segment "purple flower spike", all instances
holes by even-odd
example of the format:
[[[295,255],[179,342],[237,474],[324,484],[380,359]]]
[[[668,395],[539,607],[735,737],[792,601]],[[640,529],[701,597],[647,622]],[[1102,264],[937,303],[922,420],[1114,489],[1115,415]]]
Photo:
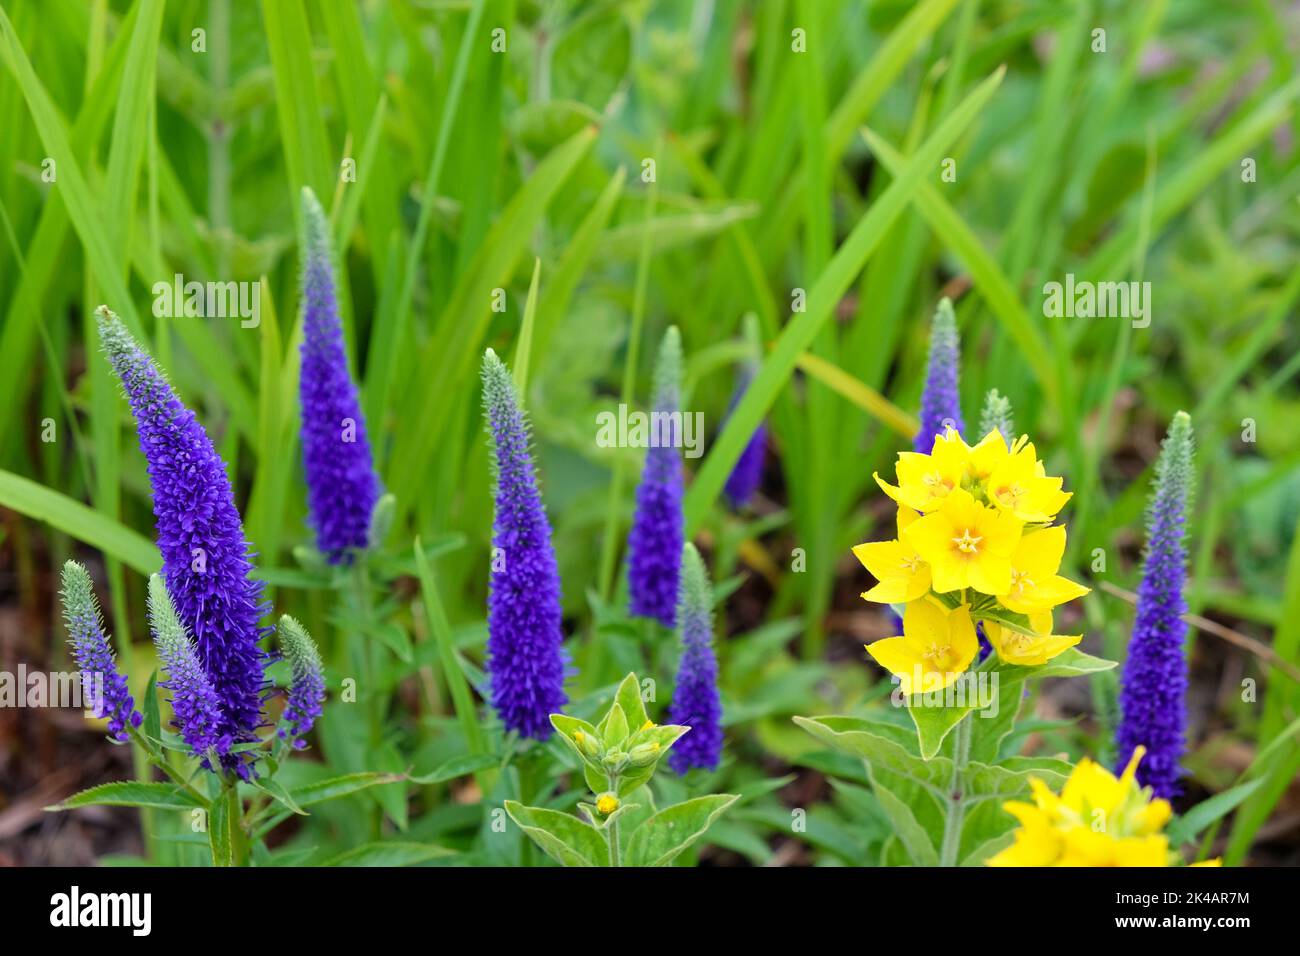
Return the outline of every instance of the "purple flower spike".
[[[106,637],[98,604],[95,598],[89,575],[83,566],[73,561],[64,564],[62,575],[62,592],[64,615],[74,658],[81,673],[84,700],[88,710],[106,718],[109,737],[120,742],[128,740],[127,725],[139,727],[143,716],[134,710],[134,701],[129,692],[126,677],[118,671],[115,659]]]
[[[960,343],[951,301],[946,297],[940,300],[931,328],[926,380],[921,399],[920,429],[914,440],[914,451],[927,454],[932,451],[935,438],[943,434],[948,426],[964,434],[965,427],[961,412],[959,391]]]
[[[1147,536],[1142,579],[1139,587],[1135,622],[1121,681],[1121,718],[1116,735],[1118,767],[1125,767],[1137,745],[1148,749],[1136,772],[1140,784],[1151,786],[1157,796],[1170,799],[1180,794],[1180,762],[1185,749],[1185,731],[1187,675],[1184,643],[1187,627],[1181,616],[1186,610],[1184,595],[1186,571],[1185,523],[1189,508],[1192,483],[1193,434],[1189,415],[1180,411],[1173,419],[1157,461],[1154,492],[1147,511]]]
[[[301,348],[300,394],[304,469],[312,524],[316,532],[318,549],[333,564],[350,562],[352,550],[367,547],[370,518],[380,491],[356,387],[350,375],[337,303],[328,221],[312,190],[304,187],[302,197],[305,232],[302,250],[302,276],[303,342]]]
[[[171,703],[174,715],[173,725],[206,768],[214,770],[210,758],[214,751],[226,764],[230,759],[231,735],[224,730],[226,723],[219,698],[199,660],[195,647],[178,616],[162,578],[156,574],[151,576],[148,592],[149,617],[154,641],[166,679],[157,686],[172,691]],[[244,778],[249,775],[248,763],[240,761],[233,766]]]
[[[492,567],[490,582],[488,658],[492,704],[507,729],[537,740],[546,740],[553,731],[548,715],[559,712],[565,703],[559,575],[551,540],[551,530],[542,503],[529,450],[529,429],[509,372],[492,350],[487,349],[482,369],[483,395],[489,437],[494,458],[495,500]]]
[[[728,478],[723,491],[734,508],[741,508],[750,500],[760,485],[763,475],[767,436],[766,425],[761,422],[753,433]],[[729,415],[739,403],[756,373],[751,362],[743,367],[728,409]]]
[[[114,314],[102,305],[97,311],[99,332],[107,357],[122,384],[136,422],[139,440],[151,481],[158,547],[163,554],[166,587],[184,629],[193,636],[200,663],[220,703],[220,724],[215,735],[238,743],[255,739],[255,729],[261,725],[265,653],[259,646],[260,639],[271,630],[258,624],[265,611],[261,583],[252,579],[250,553],[225,467],[195,415],[181,403],[159,369]],[[232,768],[239,758],[231,757],[226,764]]]
[[[306,735],[322,712],[322,706],[326,695],[323,668],[318,649],[310,636],[298,621],[285,614],[280,620],[278,635],[284,656],[290,665],[292,679],[288,694],[288,701],[283,716],[284,725],[278,731],[279,738],[291,741],[294,749],[302,749],[307,745],[301,738]]]
[[[682,545],[684,541],[683,478],[679,447],[683,438],[680,398],[682,373],[682,353],[680,336],[675,326],[669,328],[662,341],[655,369],[650,439],[641,479],[636,495],[636,509],[628,540],[630,608],[633,615],[657,619],[667,629],[675,626]]]
[[[723,738],[721,725],[722,709],[717,685],[718,667],[713,648],[712,592],[702,559],[695,547],[688,543],[683,552],[679,620],[682,647],[672,702],[669,711],[669,723],[691,727],[670,752],[668,759],[672,770],[683,775],[691,768],[716,769],[721,757]]]

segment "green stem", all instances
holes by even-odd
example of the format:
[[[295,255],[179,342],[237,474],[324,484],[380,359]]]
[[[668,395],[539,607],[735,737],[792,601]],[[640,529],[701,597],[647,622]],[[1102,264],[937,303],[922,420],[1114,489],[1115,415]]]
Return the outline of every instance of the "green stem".
[[[973,716],[967,716],[960,721],[954,731],[953,769],[949,790],[949,806],[946,815],[939,865],[946,867],[956,867],[965,810],[965,773],[969,760]]]
[[[248,845],[242,818],[242,807],[238,794],[238,783],[233,781],[224,788],[223,797],[228,801],[228,824],[230,828],[231,850],[232,861],[234,866],[246,866],[248,862]]]
[[[609,821],[606,827],[609,843],[611,867],[622,867],[619,831],[619,821],[616,817]],[[611,792],[617,794],[618,782],[617,775],[609,774],[609,787]]]
[[[382,744],[382,702],[378,686],[378,664],[376,660],[376,641],[372,632],[373,611],[367,553],[360,553],[355,556],[352,578],[357,604],[357,611],[362,633],[358,650],[361,660],[362,677],[366,687],[366,706],[368,725],[368,738],[371,754],[377,754]],[[383,807],[376,804],[373,809],[371,828],[373,838],[378,839],[382,836]]]

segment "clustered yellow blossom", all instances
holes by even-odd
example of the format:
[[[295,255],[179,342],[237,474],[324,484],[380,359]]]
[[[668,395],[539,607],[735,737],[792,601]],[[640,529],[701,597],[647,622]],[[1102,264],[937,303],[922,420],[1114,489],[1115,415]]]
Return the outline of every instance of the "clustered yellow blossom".
[[[994,429],[972,448],[952,428],[936,438],[931,453],[900,452],[896,468],[897,486],[874,475],[881,488],[898,504],[896,540],[858,545],[853,552],[879,582],[862,597],[875,602],[904,605],[902,635],[873,642],[866,649],[878,663],[899,677],[904,694],[941,689],[953,683],[971,665],[979,649],[974,627],[978,621],[1003,663],[1025,666],[1042,664],[1079,642],[1080,636],[1053,635],[1052,609],[1087,593],[1089,589],[1058,574],[1067,539],[1064,527],[1051,524],[1070,497],[1060,477],[1049,477],[1026,435],[1011,445]],[[1009,623],[1007,612],[1027,618],[1029,625]]]
[[[1031,778],[1032,804],[1012,800],[1003,807],[1019,821],[1012,845],[988,860],[989,866],[1080,866],[1084,867],[1169,866],[1171,859],[1168,837],[1161,832],[1171,816],[1171,807],[1167,800],[1152,797],[1150,788],[1139,788],[1134,774],[1146,748],[1138,747],[1120,778],[1086,757],[1073,770],[1058,797],[1038,778]]]

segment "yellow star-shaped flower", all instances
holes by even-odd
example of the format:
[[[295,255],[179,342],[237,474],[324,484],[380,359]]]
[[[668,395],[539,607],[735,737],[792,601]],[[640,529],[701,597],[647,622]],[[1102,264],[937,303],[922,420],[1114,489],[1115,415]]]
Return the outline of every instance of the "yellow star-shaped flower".
[[[954,490],[960,489],[966,474],[970,451],[955,430],[949,428],[944,435],[936,436],[931,453],[899,452],[896,470],[899,483],[897,487],[886,482],[877,474],[872,475],[881,488],[897,503],[923,513],[937,509]]]
[[[1006,593],[998,595],[999,602],[1009,610],[1030,615],[1053,608],[1089,593],[1090,589],[1057,574],[1066,544],[1066,531],[1064,526],[1054,526],[1024,534],[1011,557],[1010,587]]]
[[[952,684],[970,665],[978,650],[978,642],[967,605],[949,610],[933,599],[923,598],[906,605],[903,621],[903,635],[879,640],[866,646],[868,653],[883,667],[899,678],[902,691],[909,696],[915,693],[940,690]]]
[[[1005,594],[1011,587],[1011,557],[1020,538],[1022,524],[1007,512],[981,505],[966,490],[958,489],[949,494],[939,510],[921,517],[906,529],[902,538],[930,565],[933,587],[936,592],[945,593],[969,587],[987,595]]]
[[[1072,495],[1061,490],[1063,482],[1060,477],[1047,477],[1042,463],[1038,461],[1033,443],[1022,443],[1023,439],[1004,461],[992,470],[987,483],[987,492],[990,502],[1024,522],[1050,522]]]
[[[897,516],[898,540],[859,544],[853,548],[853,553],[863,565],[880,583],[860,596],[867,600],[882,603],[908,603],[928,593],[931,585],[931,577],[929,568],[912,546],[901,541],[904,530],[918,518],[917,513],[908,508],[900,507]]]
[[[1052,634],[1052,613],[1048,611],[1030,616],[1030,626],[1036,633],[1033,637],[1016,631],[996,621],[988,620],[983,621],[986,636],[1002,661],[1008,664],[1022,666],[1035,666],[1043,664],[1080,642],[1081,635],[1065,636]]]

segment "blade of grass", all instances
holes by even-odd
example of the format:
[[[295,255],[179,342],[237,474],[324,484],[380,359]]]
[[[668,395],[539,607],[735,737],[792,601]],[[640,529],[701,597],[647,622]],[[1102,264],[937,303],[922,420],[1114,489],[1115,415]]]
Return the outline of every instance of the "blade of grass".
[[[830,318],[838,301],[879,243],[881,237],[933,171],[947,149],[975,119],[1001,82],[1006,69],[1002,66],[972,91],[924,142],[908,164],[862,218],[814,284],[808,296],[805,311],[792,317],[723,429],[687,496],[685,507],[688,535],[699,527],[752,434],[791,375],[799,355],[807,349],[821,325]]]
[[[535,258],[534,265],[519,335],[512,366],[512,373],[517,391],[521,398],[527,395],[528,374],[536,316],[540,277],[541,258]]]
[[[909,441],[916,435],[920,427],[920,420],[900,409],[878,392],[835,365],[811,353],[804,353],[798,356],[796,363],[797,367],[824,384],[865,411]]]

